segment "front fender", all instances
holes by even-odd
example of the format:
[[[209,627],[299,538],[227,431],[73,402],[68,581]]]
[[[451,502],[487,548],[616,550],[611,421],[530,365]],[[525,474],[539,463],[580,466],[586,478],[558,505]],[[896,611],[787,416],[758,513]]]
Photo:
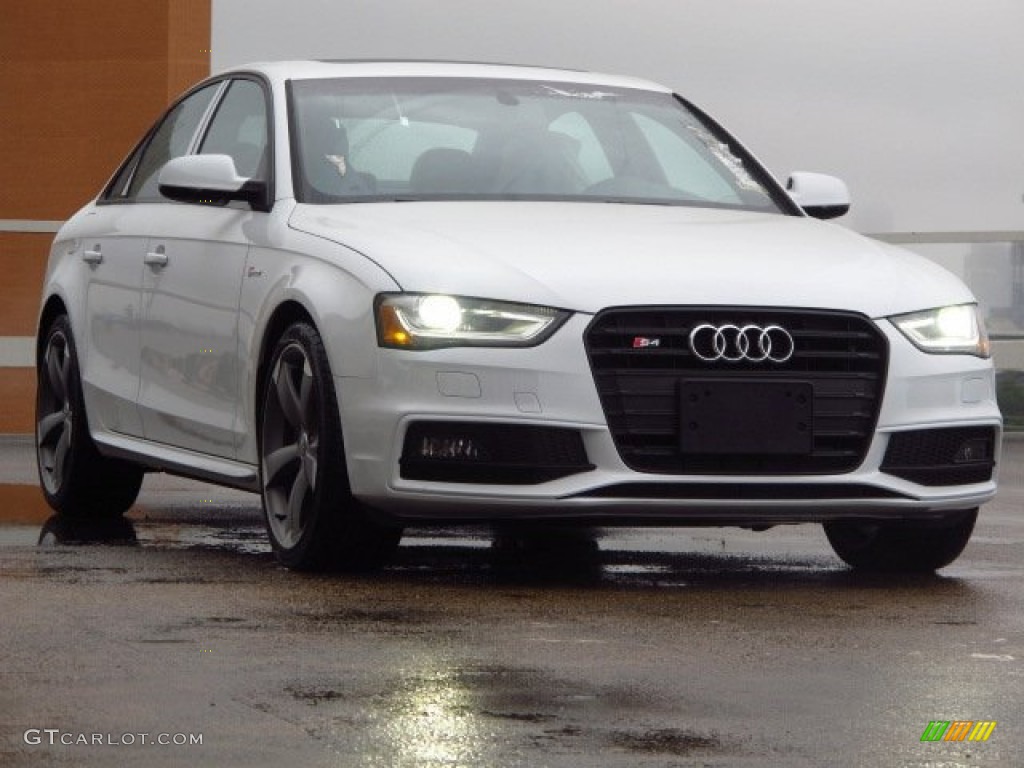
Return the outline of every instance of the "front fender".
[[[378,292],[398,290],[398,286],[382,269],[359,253],[336,243],[288,228],[286,223],[279,221],[282,231],[266,233],[271,237],[255,239],[249,252],[240,297],[239,328],[239,351],[245,375],[241,384],[239,418],[236,434],[242,436],[237,455],[239,461],[258,462],[256,435],[257,399],[261,359],[274,343],[276,319],[284,307],[301,307],[322,336],[333,375],[337,377],[369,378],[375,374],[377,363],[376,334],[372,300]],[[272,213],[268,225],[272,227],[277,216]]]

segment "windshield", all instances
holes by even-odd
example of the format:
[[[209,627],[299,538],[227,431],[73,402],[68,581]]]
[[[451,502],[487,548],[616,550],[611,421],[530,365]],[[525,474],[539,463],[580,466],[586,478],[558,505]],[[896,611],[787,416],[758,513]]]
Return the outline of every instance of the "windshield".
[[[763,172],[730,138],[670,94],[557,82],[453,78],[351,78],[298,81],[291,83],[292,147],[297,199],[316,204],[374,201],[449,200],[573,200],[701,206],[779,212]]]

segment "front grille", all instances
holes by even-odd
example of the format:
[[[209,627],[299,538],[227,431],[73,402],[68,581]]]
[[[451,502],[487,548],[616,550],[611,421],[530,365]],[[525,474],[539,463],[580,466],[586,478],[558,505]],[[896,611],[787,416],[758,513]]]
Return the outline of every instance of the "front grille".
[[[635,471],[666,474],[775,475],[845,473],[858,468],[869,447],[883,397],[889,347],[883,333],[866,317],[852,313],[811,310],[706,307],[632,308],[609,309],[598,314],[585,331],[586,348],[599,395],[615,445],[624,462]],[[681,415],[682,394],[705,382],[710,392],[721,383],[747,383],[753,388],[772,382],[812,388],[812,416],[809,439],[790,452],[764,449],[731,452],[719,446],[705,453],[686,447]],[[690,331],[705,322],[716,326],[777,325],[787,330],[794,341],[792,357],[781,363],[769,361],[705,362],[692,353],[689,343]]]
[[[892,434],[881,468],[883,472],[926,486],[950,486],[991,481],[994,470],[995,440],[996,429],[989,427],[967,427],[919,430]],[[972,447],[970,453],[964,450],[968,446]]]

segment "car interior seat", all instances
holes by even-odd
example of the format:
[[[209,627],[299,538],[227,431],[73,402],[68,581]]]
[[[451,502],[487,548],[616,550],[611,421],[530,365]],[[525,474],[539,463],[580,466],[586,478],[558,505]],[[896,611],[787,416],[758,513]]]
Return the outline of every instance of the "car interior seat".
[[[331,202],[337,198],[354,197],[373,194],[376,190],[376,178],[371,174],[358,171],[352,164],[347,130],[336,117],[323,108],[310,111],[300,123],[300,140],[306,196],[313,202]]]
[[[453,148],[440,147],[427,150],[418,157],[411,171],[409,184],[411,192],[423,194],[465,194],[482,192],[480,175],[474,159],[467,151]]]

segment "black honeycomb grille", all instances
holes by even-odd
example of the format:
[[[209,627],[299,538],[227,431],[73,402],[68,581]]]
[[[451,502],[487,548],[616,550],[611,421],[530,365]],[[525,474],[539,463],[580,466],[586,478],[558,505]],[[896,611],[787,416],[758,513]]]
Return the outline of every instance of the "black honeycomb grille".
[[[990,427],[965,427],[919,430],[892,434],[881,468],[883,472],[926,486],[947,486],[986,482],[991,480],[995,466],[994,462],[996,430]],[[961,452],[965,444],[972,444],[974,455],[962,457]]]

